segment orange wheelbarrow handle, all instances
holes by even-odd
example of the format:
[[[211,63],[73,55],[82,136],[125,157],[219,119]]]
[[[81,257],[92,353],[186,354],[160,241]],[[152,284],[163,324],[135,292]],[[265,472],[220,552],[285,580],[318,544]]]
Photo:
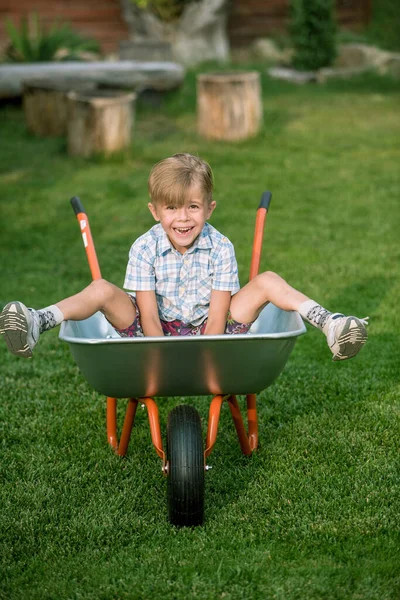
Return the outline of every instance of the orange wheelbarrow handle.
[[[83,241],[92,277],[93,280],[101,279],[101,273],[93,240],[91,233],[89,222],[86,212],[80,199],[75,196],[70,201],[76,216],[79,222]]]
[[[249,280],[253,279],[258,274],[261,256],[265,221],[266,217],[272,197],[272,193],[266,190],[262,195],[260,203],[257,211],[253,244],[252,255]]]

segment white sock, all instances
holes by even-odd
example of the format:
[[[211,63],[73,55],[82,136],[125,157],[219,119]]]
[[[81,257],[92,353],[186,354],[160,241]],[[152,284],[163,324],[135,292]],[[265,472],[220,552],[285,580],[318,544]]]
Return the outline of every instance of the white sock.
[[[302,303],[299,308],[298,311],[304,320],[322,331],[327,335],[328,329],[329,319],[332,313],[328,311],[316,302],[310,299]]]
[[[52,305],[36,311],[39,316],[40,324],[40,333],[51,329],[59,325],[64,320],[64,316],[60,309],[56,305]]]

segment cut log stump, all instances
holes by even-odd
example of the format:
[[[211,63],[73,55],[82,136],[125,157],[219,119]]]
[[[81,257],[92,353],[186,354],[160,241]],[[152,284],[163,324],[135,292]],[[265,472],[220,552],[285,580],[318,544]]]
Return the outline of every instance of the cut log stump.
[[[134,102],[136,97],[136,93],[124,93],[117,91],[98,90],[93,92],[72,92],[68,94],[68,114],[67,147],[69,155],[78,155],[87,157],[98,153],[109,154],[121,150],[130,146],[132,129],[134,117]]]
[[[233,72],[231,73],[214,73],[198,75],[197,84],[198,131],[200,135],[208,139],[229,140],[240,140],[254,136],[259,132],[262,122],[262,109],[260,76],[258,72]]]
[[[28,130],[35,135],[42,137],[60,136],[66,134],[67,128],[67,93],[71,91],[84,91],[93,90],[97,87],[95,82],[74,81],[56,81],[49,79],[31,79],[24,81],[23,87],[23,103],[25,119]]]

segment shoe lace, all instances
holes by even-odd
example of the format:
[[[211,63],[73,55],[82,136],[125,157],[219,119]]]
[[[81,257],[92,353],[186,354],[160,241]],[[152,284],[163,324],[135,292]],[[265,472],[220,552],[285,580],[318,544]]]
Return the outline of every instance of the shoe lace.
[[[307,313],[307,317],[310,321],[314,321],[314,323],[322,328],[323,328],[328,318],[332,313],[331,313],[319,305],[314,307]]]

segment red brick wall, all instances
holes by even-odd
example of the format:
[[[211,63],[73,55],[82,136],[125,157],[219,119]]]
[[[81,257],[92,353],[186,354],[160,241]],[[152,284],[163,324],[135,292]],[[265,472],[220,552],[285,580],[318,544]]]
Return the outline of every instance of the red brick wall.
[[[34,0],[0,0],[0,47],[4,47],[8,40],[8,36],[4,24],[6,17],[11,18],[16,25],[21,17],[35,11],[44,23],[52,24],[57,20],[70,23],[76,30],[86,36],[92,37],[98,40],[104,52],[108,53],[117,51],[119,41],[128,38],[128,28],[122,16],[119,0]]]
[[[290,0],[232,0],[232,6],[228,24],[229,36],[232,46],[245,46],[258,37],[267,37],[276,33],[284,33],[287,29],[290,18]],[[360,29],[369,22],[371,11],[371,0],[336,0],[336,14],[340,26],[352,30]]]
[[[127,39],[129,34],[127,26],[123,19],[119,0],[34,0],[0,0],[0,49],[6,45],[8,37],[4,25],[5,18],[10,17],[17,24],[21,17],[35,10],[44,22],[50,24],[58,20],[70,23],[75,29],[83,34],[97,39],[105,53],[117,52],[119,41]],[[244,46],[256,38],[285,31],[289,22],[290,0],[232,0],[232,5],[228,28],[230,40],[233,46]],[[369,21],[371,0],[337,0],[337,13],[340,24],[351,29],[356,29]]]

